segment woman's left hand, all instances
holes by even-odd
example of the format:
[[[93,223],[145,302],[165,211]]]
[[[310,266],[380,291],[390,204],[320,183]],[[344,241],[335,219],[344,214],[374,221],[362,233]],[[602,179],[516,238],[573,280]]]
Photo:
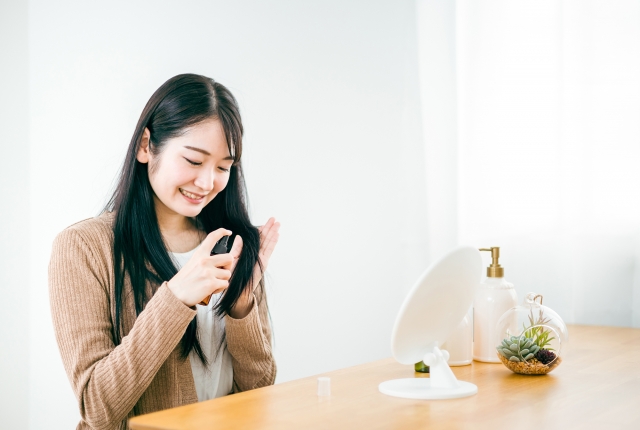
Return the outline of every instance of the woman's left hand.
[[[279,238],[279,233],[280,223],[275,220],[272,216],[265,225],[258,227],[260,234],[260,247],[258,257],[262,266],[262,273],[258,262],[255,266],[253,276],[253,284],[250,288],[246,288],[230,312],[231,317],[237,319],[242,319],[249,313],[253,305],[253,293],[259,284],[264,272],[266,271],[268,264]],[[243,244],[241,236],[237,236],[229,253],[234,257],[232,265],[231,272],[233,272],[241,253]]]

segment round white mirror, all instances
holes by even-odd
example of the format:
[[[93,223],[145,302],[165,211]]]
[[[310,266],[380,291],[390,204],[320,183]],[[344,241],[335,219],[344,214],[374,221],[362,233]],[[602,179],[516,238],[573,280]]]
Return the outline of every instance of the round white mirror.
[[[457,380],[447,363],[448,353],[439,349],[462,320],[473,303],[475,290],[482,278],[482,258],[477,248],[461,246],[442,258],[425,271],[406,297],[399,311],[392,334],[392,353],[395,359],[403,364],[414,364],[422,360],[430,367],[430,378],[410,378],[387,381],[380,384],[378,389],[385,394],[398,397],[418,399],[441,399],[465,397],[477,393],[477,385]]]

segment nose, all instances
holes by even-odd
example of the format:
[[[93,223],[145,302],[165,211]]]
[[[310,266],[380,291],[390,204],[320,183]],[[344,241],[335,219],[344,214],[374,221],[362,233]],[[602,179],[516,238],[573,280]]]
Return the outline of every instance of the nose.
[[[215,175],[213,169],[207,169],[205,168],[200,170],[198,175],[194,181],[194,185],[201,189],[203,192],[207,193],[211,191],[214,187],[214,179]]]

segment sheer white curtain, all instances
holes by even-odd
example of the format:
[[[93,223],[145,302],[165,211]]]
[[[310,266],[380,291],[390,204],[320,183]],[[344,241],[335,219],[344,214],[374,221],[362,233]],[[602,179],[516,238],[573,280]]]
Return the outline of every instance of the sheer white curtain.
[[[457,244],[501,246],[506,278],[515,283],[520,298],[529,290],[544,294],[546,304],[557,310],[567,322],[640,327],[640,0],[612,1],[603,0],[537,1],[417,0],[423,128],[427,161],[428,221],[431,258]]]

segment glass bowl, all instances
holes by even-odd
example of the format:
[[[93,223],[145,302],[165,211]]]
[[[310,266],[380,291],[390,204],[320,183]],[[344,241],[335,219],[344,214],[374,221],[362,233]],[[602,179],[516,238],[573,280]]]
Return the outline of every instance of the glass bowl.
[[[511,308],[502,315],[497,324],[497,329],[503,339],[496,347],[498,357],[504,365],[515,373],[530,375],[542,375],[550,372],[562,363],[562,349],[568,341],[568,332],[565,324],[558,314],[551,309],[542,305],[542,296],[534,293],[529,293],[525,298],[522,305]]]

